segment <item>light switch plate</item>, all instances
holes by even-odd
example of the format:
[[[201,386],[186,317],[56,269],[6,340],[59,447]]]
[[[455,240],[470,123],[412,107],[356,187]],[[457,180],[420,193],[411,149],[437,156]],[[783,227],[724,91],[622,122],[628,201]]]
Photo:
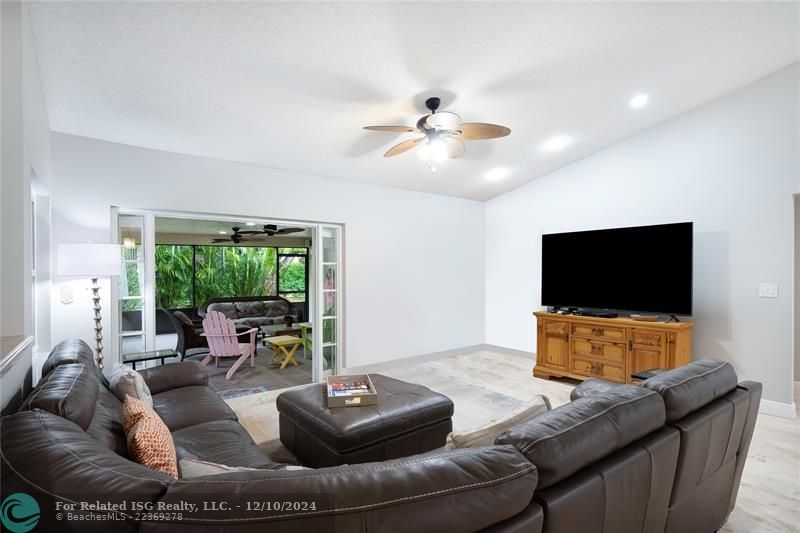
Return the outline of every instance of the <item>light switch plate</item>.
[[[769,282],[763,282],[759,284],[759,288],[758,293],[759,297],[764,298],[778,298],[778,284]]]

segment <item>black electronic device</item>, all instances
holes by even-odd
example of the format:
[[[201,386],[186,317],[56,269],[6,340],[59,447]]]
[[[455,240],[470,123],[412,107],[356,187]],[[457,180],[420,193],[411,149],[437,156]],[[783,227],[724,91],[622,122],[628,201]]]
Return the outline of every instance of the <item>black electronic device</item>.
[[[551,234],[542,235],[542,252],[541,305],[550,307],[590,309],[634,311],[638,312],[683,315],[692,315],[692,273],[693,227],[691,222],[680,223]]]

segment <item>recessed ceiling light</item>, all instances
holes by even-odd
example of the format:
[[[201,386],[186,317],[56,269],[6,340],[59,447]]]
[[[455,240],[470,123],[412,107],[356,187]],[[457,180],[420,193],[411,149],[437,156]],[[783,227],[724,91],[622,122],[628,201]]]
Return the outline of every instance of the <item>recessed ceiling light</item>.
[[[511,171],[508,167],[496,167],[489,170],[485,173],[484,177],[487,181],[496,182],[501,181],[505,179],[510,175]]]
[[[224,231],[219,231],[218,233],[221,235],[224,235],[228,232]]]
[[[246,222],[246,225],[249,226],[253,226],[256,224],[253,222]]]
[[[572,142],[572,137],[568,135],[557,135],[550,138],[541,145],[541,150],[548,152],[554,152],[562,150]]]
[[[631,98],[629,103],[632,108],[637,109],[646,106],[649,101],[649,96],[646,94],[638,94]]]

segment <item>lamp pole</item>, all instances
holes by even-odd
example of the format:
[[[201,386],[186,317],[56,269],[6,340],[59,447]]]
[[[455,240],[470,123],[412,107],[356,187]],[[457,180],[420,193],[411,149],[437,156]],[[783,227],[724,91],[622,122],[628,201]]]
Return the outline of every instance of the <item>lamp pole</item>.
[[[92,298],[93,302],[95,339],[96,344],[95,348],[96,352],[96,360],[98,368],[102,370],[104,368],[103,357],[103,347],[102,342],[103,338],[102,333],[100,295],[100,288],[97,277],[91,277],[92,285]]]

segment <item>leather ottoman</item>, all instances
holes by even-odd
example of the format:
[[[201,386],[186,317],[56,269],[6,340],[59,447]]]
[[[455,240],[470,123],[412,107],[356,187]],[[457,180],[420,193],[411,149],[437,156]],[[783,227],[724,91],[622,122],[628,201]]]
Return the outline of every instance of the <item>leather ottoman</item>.
[[[453,403],[450,399],[423,386],[409,383],[378,374],[370,374],[378,394],[377,405],[328,409],[325,384],[319,384],[281,393],[276,400],[279,417],[280,438],[283,444],[293,452],[303,465],[316,468],[384,460],[409,456],[445,446],[446,437],[452,430]]]

